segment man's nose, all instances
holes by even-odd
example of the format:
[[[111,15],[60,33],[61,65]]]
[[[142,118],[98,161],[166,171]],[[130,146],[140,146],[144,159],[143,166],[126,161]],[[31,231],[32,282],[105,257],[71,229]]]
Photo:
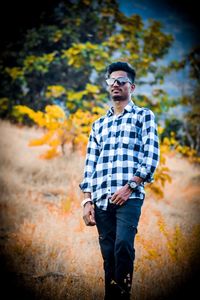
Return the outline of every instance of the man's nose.
[[[119,86],[119,84],[117,80],[115,80],[113,84],[113,86]]]

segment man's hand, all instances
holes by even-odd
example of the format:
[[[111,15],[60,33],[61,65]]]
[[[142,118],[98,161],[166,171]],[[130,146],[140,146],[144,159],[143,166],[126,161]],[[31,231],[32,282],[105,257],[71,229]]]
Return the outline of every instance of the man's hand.
[[[84,205],[83,210],[83,219],[86,225],[88,226],[92,226],[96,225],[95,219],[94,208],[92,204],[90,203],[92,202],[88,202]]]
[[[111,200],[112,203],[117,205],[121,205],[125,203],[128,199],[130,196],[132,192],[132,191],[127,184],[114,193],[110,200]]]

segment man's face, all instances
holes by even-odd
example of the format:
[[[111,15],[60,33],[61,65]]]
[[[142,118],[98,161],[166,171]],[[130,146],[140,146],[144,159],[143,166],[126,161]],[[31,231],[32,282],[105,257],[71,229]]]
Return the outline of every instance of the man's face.
[[[114,85],[109,86],[109,92],[113,101],[125,101],[131,98],[130,97],[130,96],[133,91],[135,87],[134,84],[129,83],[131,82],[127,82],[123,85],[121,85],[116,81],[112,84]],[[129,80],[126,72],[124,71],[115,71],[111,73],[109,78],[118,79],[116,78],[122,77],[126,78]]]

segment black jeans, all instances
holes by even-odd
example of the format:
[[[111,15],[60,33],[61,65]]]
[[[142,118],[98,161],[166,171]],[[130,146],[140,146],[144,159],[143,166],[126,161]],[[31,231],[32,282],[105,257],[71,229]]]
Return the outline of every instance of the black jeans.
[[[137,230],[138,222],[140,217],[143,200],[139,199],[129,199],[121,206],[115,205],[109,203],[108,208],[106,211],[99,209],[95,204],[95,216],[97,228],[99,235],[99,242],[104,263],[105,279],[105,299],[130,299],[130,293],[131,289],[135,254],[134,241]]]

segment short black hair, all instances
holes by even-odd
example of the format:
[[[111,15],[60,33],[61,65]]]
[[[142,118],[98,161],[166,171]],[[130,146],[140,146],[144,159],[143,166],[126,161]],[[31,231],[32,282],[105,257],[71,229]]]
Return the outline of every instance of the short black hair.
[[[134,83],[135,78],[136,74],[135,70],[134,69],[129,63],[125,62],[122,62],[118,61],[120,62],[115,62],[109,65],[106,70],[106,78],[108,78],[112,72],[121,70],[126,72],[128,76],[132,83]]]

